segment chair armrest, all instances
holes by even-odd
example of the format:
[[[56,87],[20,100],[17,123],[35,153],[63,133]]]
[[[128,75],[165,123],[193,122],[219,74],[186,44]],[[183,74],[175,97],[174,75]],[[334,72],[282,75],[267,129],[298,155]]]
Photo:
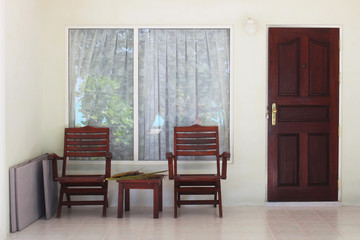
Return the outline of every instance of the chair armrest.
[[[111,166],[112,154],[111,152],[107,152],[105,153],[106,163],[106,168],[105,177],[108,178],[111,176]]]
[[[172,152],[168,152],[166,153],[166,157],[168,160],[168,167],[169,179],[174,179],[173,162],[173,160],[174,156]]]
[[[51,154],[50,154],[47,156],[48,160],[63,160],[64,158],[65,157],[61,157],[54,153],[53,153]]]
[[[58,177],[58,171],[57,164],[57,160],[64,160],[64,157],[61,157],[54,153],[47,155],[47,159],[52,161],[52,165],[53,179],[55,181],[57,181]]]
[[[230,159],[230,153],[228,152],[223,152],[220,156],[222,159],[222,172],[221,177],[222,179],[226,179],[227,177],[227,161],[229,157]]]

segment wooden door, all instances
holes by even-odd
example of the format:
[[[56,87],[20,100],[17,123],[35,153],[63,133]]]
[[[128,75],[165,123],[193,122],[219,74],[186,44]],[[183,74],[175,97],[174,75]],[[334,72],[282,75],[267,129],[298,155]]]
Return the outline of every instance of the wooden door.
[[[335,28],[269,28],[269,56],[268,95],[269,111],[268,134],[268,201],[338,201],[338,163],[339,81],[339,29]]]

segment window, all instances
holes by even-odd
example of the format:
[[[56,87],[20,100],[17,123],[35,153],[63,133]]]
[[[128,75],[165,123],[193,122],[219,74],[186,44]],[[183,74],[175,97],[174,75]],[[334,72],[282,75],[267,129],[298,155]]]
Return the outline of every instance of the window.
[[[111,127],[111,149],[115,159],[124,160],[164,160],[167,152],[173,150],[173,126],[200,124],[205,125],[218,125],[221,142],[220,151],[230,151],[230,28],[183,28],[175,29],[163,28],[93,29],[87,28],[77,29],[73,28],[68,30],[69,126],[79,126],[90,125]]]

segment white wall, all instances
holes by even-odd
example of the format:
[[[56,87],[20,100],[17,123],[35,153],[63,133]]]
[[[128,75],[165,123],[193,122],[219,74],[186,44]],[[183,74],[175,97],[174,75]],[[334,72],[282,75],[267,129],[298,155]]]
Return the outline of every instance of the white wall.
[[[42,52],[46,50],[42,47],[42,22],[41,13],[42,1],[36,0],[12,0],[7,2],[6,15],[6,71],[6,126],[7,132],[6,137],[8,166],[14,165],[42,152],[41,135],[42,117],[45,113],[41,110],[42,104],[42,91],[48,91],[41,86],[42,80],[42,73],[47,67],[43,65]]]
[[[267,79],[267,25],[307,25],[342,26],[342,67],[341,100],[341,148],[342,204],[360,204],[360,175],[358,171],[360,164],[358,160],[360,130],[358,127],[360,95],[356,92],[360,87],[358,79],[360,72],[358,57],[360,53],[360,48],[357,42],[360,38],[360,17],[358,17],[359,2],[354,0],[317,0],[290,1],[286,0],[160,0],[76,0],[8,0],[7,14],[6,73],[7,94],[6,101],[7,153],[8,167],[41,152],[56,152],[61,154],[62,135],[65,124],[66,74],[65,26],[114,25],[139,24],[156,25],[197,24],[202,25],[229,24],[234,26],[234,58],[233,67],[234,79],[233,129],[234,139],[233,164],[228,166],[228,180],[223,183],[223,197],[225,205],[262,204],[266,201],[266,142],[267,134],[266,119]],[[242,25],[248,17],[252,17],[260,27],[254,36],[248,36],[243,30]],[[164,198],[166,206],[172,204],[172,190],[170,181],[165,181]],[[113,171],[127,170],[138,166],[114,164]],[[116,193],[115,184],[111,184],[111,204],[116,205]],[[147,170],[167,168],[164,164],[145,168]],[[139,198],[137,204],[151,204]]]
[[[1,114],[0,127],[1,136],[0,143],[2,148],[4,138],[6,145],[5,152],[1,151],[1,176],[3,176],[1,183],[6,184],[6,192],[7,196],[9,191],[8,186],[8,168],[43,153],[42,138],[42,116],[46,114],[46,110],[42,111],[42,104],[43,100],[42,91],[48,91],[41,86],[42,78],[42,73],[44,69],[42,55],[44,49],[42,46],[42,9],[43,5],[41,0],[2,0],[5,4],[6,9],[0,16],[4,17],[4,27],[0,27],[1,31],[5,31],[5,48],[1,50],[1,57],[5,59],[6,67],[6,72],[1,70],[0,73],[5,75],[5,84],[1,84],[0,103]],[[3,197],[3,199],[7,212],[0,214],[1,232],[9,232],[9,206],[8,197]],[[5,109],[2,104],[6,104]],[[6,132],[2,130],[6,127]]]
[[[1,54],[0,57],[0,172],[0,196],[8,196],[8,186],[6,162],[6,154],[5,150],[6,146],[5,141],[5,88],[5,55]],[[5,51],[5,0],[0,0],[0,53],[2,53]],[[7,226],[8,222],[7,213],[8,199],[7,197],[3,197],[0,203],[0,216],[5,216],[0,218],[0,225],[3,226]],[[7,234],[8,230],[4,227],[0,228],[0,238],[4,239]]]

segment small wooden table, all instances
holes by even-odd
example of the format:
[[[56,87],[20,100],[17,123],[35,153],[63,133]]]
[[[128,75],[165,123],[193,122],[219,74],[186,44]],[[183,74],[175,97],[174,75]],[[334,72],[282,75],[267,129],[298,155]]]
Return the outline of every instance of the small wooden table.
[[[123,202],[124,190],[125,192],[125,211],[130,211],[130,189],[153,189],[153,218],[159,218],[159,211],[162,211],[162,180],[163,176],[158,176],[160,177],[148,179],[134,180],[117,180],[119,185],[118,196],[118,219],[123,217]]]

